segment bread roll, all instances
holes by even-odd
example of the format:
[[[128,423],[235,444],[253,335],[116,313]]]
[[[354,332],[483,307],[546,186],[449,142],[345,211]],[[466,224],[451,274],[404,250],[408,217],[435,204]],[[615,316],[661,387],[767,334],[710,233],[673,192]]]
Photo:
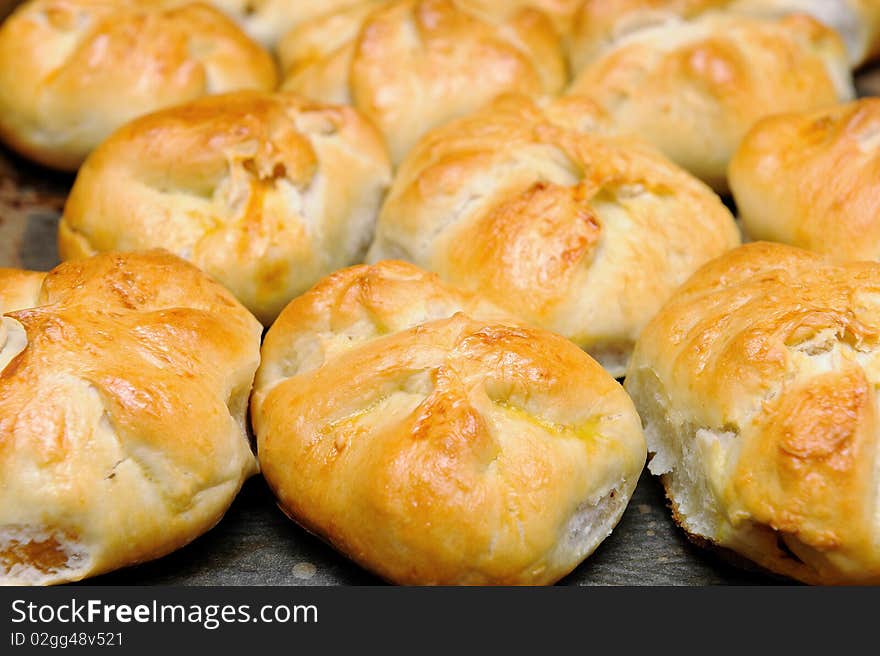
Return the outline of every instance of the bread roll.
[[[278,79],[271,56],[246,37],[233,22],[208,5],[180,0],[133,0],[129,2],[109,2],[105,0],[31,0],[20,6],[0,27],[0,139],[28,158],[59,169],[75,170],[91,150],[116,128],[138,115],[210,94],[241,89],[273,89]]]
[[[351,108],[322,105],[285,93],[242,92],[205,98],[140,118],[117,131],[90,156],[80,171],[67,202],[59,228],[59,251],[64,259],[87,257],[97,252],[163,247],[196,264],[230,289],[263,323],[270,323],[287,302],[333,270],[362,260],[372,235],[381,200],[390,181],[390,166],[383,142],[374,128]]]
[[[880,110],[880,98],[866,98],[855,102],[807,113],[778,115],[759,121],[745,137],[730,165],[730,180],[744,228],[752,238],[777,241],[828,254],[843,260],[880,260]]]
[[[880,4],[875,0],[586,0],[579,7],[572,20],[573,24],[569,50],[573,68],[577,73],[617,40],[632,32],[675,19],[692,19],[704,13],[714,10],[764,17],[779,17],[796,13],[809,14],[837,32],[845,43],[852,67],[858,66],[877,54],[880,44]]]
[[[732,550],[768,569],[812,584],[880,584],[880,533],[876,388],[880,379],[880,265],[873,263],[832,264],[816,254],[777,244],[756,241],[708,263],[683,286],[641,333],[624,384],[642,416],[651,453],[650,470],[660,476],[672,505],[674,520],[696,540]]]
[[[756,121],[769,114],[813,109],[851,98],[854,94],[844,46],[833,31],[805,15],[789,16],[775,21],[711,12],[689,22],[678,21],[636,31],[620,39],[578,75],[568,92],[585,95],[600,104],[611,116],[616,129],[646,139],[674,161],[721,192],[727,191],[726,168],[740,140]]]
[[[540,330],[519,326],[479,299],[443,285],[435,277],[401,262],[386,262],[339,271],[290,304],[268,332],[252,402],[252,415],[263,473],[289,516],[365,567],[392,582],[404,584],[547,584],[564,576],[593,551],[619,520],[636,484],[647,454],[638,418],[622,388],[584,353],[562,338]]]
[[[63,264],[47,274],[0,269],[0,481],[0,584],[50,584],[72,581],[163,556],[186,544],[217,524],[245,480],[257,470],[245,430],[245,412],[255,370],[259,362],[260,324],[224,290],[193,267],[169,254],[158,251],[133,255],[108,254],[80,262]]]
[[[588,125],[589,103],[569,99],[563,104],[540,105],[521,97],[504,97],[482,112],[437,129],[424,138],[401,166],[381,213],[368,261],[392,258],[406,259],[437,273],[452,284],[480,293],[529,322],[568,337],[594,357],[614,375],[622,375],[639,331],[677,286],[706,261],[739,244],[739,236],[730,213],[711,190],[643,143],[580,131]]]
[[[516,12],[502,12],[502,16],[475,12],[451,0],[399,0],[387,2],[361,2],[350,10],[304,24],[290,33],[280,45],[280,58],[286,74],[284,88],[326,102],[353,104],[378,126],[388,143],[393,163],[398,163],[425,131],[477,109],[503,92],[520,92],[533,95],[560,92],[566,83],[566,67],[558,36],[546,14],[529,7]]]

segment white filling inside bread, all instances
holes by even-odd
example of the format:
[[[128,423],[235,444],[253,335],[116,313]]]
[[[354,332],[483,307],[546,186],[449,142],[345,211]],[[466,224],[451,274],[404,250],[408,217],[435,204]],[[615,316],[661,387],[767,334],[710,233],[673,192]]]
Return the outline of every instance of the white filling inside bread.
[[[637,482],[637,476],[628,481],[622,480],[611,490],[598,500],[592,499],[582,503],[568,521],[554,550],[548,560],[552,562],[579,562],[592,554],[595,550],[611,533],[623,514]]]
[[[3,574],[0,578],[0,585],[43,585],[68,580],[77,580],[86,575],[91,567],[91,557],[87,547],[64,533],[37,526],[24,526],[9,525],[0,527],[0,570]]]
[[[675,503],[677,519],[689,533],[717,541],[723,519],[710,480],[710,469],[724,469],[736,445],[736,434],[732,431],[721,431],[693,425],[677,418],[669,409],[667,399],[660,389],[659,382],[653,372],[642,371],[637,375],[638,384],[627,386],[641,412],[649,454],[653,454],[648,464],[649,472],[662,477],[669,497]]]
[[[17,321],[9,317],[0,317],[0,373],[10,364],[10,362],[24,351],[28,343],[27,335],[23,326]]]

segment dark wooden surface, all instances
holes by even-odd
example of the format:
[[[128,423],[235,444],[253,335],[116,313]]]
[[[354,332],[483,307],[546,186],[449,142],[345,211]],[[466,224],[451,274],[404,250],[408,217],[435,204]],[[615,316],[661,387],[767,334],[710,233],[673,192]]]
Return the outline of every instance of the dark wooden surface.
[[[271,493],[260,477],[251,478],[219,525],[186,547],[162,559],[89,580],[90,584],[127,585],[156,585],[175,584],[198,585],[368,585],[382,583],[289,520],[276,506]],[[645,472],[626,513],[616,529],[591,557],[560,583],[564,585],[685,585],[786,583],[769,575],[729,564],[723,557],[690,544],[671,521],[660,484]],[[72,177],[42,169],[0,150],[0,265],[47,270],[57,264],[55,229]],[[858,82],[862,95],[880,95],[880,70],[859,75]]]

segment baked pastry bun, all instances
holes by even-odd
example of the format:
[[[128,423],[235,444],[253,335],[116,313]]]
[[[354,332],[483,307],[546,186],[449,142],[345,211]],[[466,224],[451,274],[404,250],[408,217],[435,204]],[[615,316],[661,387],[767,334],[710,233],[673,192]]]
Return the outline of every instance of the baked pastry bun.
[[[697,541],[733,550],[775,572],[813,584],[880,584],[880,516],[878,512],[878,422],[875,392],[880,373],[880,265],[874,263],[833,264],[816,254],[784,245],[758,242],[736,249],[703,267],[681,288],[641,333],[624,383],[643,419],[650,453],[649,470],[660,476],[672,505],[674,520]]]
[[[436,277],[399,261],[338,271],[289,305],[267,333],[251,411],[263,473],[289,516],[365,567],[394,583],[429,585],[548,584],[575,568],[612,531],[631,495],[647,456],[639,419],[623,389],[601,367],[567,340],[541,330],[519,326],[476,298],[443,285]]]
[[[752,239],[777,241],[823,253],[845,260],[880,260],[880,98],[866,98],[854,102],[812,112],[771,116],[757,123],[745,137],[731,162],[729,173],[731,187],[744,228]]]
[[[148,115],[125,126],[108,138],[83,164],[68,198],[59,227],[59,250],[63,259],[87,257],[97,252],[163,247],[196,264],[230,289],[263,323],[270,323],[290,299],[310,288],[323,275],[363,259],[391,173],[383,141],[372,125],[351,108],[322,105],[285,93],[242,92],[210,97]]]
[[[45,165],[75,171],[87,154],[115,129],[138,115],[213,93],[245,89],[271,90],[278,81],[273,58],[243,34],[233,22],[217,10],[201,3],[176,0],[132,0],[126,3],[103,0],[30,0],[19,7],[0,27],[0,136],[11,148]]]
[[[0,584],[53,584],[76,580],[163,556],[185,545],[218,523],[247,477],[258,471],[245,429],[246,404],[259,359],[260,325],[227,291],[193,267],[167,253],[157,251],[138,254],[108,254],[80,262],[62,264],[47,274],[0,269],[0,481]]]
[[[588,101],[541,104],[509,95],[480,112],[430,132],[402,163],[383,207],[367,261],[395,258],[408,260],[437,273],[450,283],[481,294],[527,321],[573,340],[615,375],[622,375],[639,331],[674,290],[703,263],[740,243],[732,215],[710,189],[642,142],[582,131],[590,114]],[[601,130],[602,120],[599,113],[594,124]]]
[[[816,109],[854,96],[845,48],[834,31],[806,15],[793,15],[773,21],[731,14],[706,13],[691,21],[668,22],[633,32],[618,40],[577,76],[568,93],[584,95],[599,103],[609,114],[618,132],[635,134],[659,148],[663,153],[720,192],[727,192],[726,168],[740,140],[755,122],[768,114]]]
[[[374,122],[387,141],[393,162],[397,164],[425,131],[477,109],[503,92],[519,92],[532,95],[561,92],[566,82],[566,68],[560,40],[548,16],[531,7],[498,15],[473,11],[451,0],[398,0],[380,3],[374,0],[337,14],[304,24],[287,35],[280,45],[280,58],[286,75],[283,88],[326,102],[352,104]]]

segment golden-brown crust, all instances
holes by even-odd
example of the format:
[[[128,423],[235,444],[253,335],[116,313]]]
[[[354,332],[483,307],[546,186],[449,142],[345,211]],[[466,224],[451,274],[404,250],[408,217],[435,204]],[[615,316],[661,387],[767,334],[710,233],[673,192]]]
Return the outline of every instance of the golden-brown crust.
[[[386,138],[394,162],[399,162],[419,137],[430,128],[473,111],[503,92],[520,92],[533,95],[560,92],[566,80],[566,71],[558,36],[548,17],[530,6],[501,17],[471,11],[451,0],[396,0],[388,3],[366,2],[345,13],[301,26],[286,36],[279,52],[286,75],[284,87],[329,102],[350,102],[375,123]]]
[[[776,564],[773,569],[758,564],[731,548],[722,546],[706,537],[690,530],[686,515],[681,512],[671,492],[667,474],[659,477],[666,496],[667,506],[674,523],[682,530],[687,540],[696,547],[710,551],[721,560],[728,564],[743,570],[761,573],[763,575],[777,578],[781,581],[785,580],[783,572],[788,571],[787,557],[796,559],[792,553],[783,550],[776,558]]]
[[[263,473],[288,514],[361,564],[393,582],[412,584],[541,584],[556,581],[589,554],[618,520],[643,465],[645,450],[638,419],[618,384],[587,356],[563,338],[518,325],[480,299],[440,283],[438,278],[399,261],[342,270],[291,303],[268,333],[251,406]]]
[[[59,266],[47,274],[0,272],[2,322],[0,326],[0,526],[0,580],[4,583],[54,583],[79,579],[164,555],[182,546],[213,526],[225,512],[244,480],[257,471],[244,428],[245,406],[258,361],[260,325],[228,292],[193,267],[167,253],[156,251],[142,254],[110,254]]]
[[[370,240],[379,207],[392,173],[381,137],[354,109],[313,103],[288,93],[240,92],[210,97],[148,115],[125,126],[103,143],[82,166],[67,202],[59,228],[59,252],[64,259],[88,256],[97,252],[163,247],[196,264],[229,288],[264,323],[270,324],[287,302],[333,270],[360,261]]]
[[[235,24],[218,11],[201,3],[178,0],[115,2],[104,0],[31,0],[18,8],[0,27],[0,137],[19,152],[44,164],[74,171],[93,148],[112,131],[129,120],[150,111],[213,93],[249,88],[270,90],[277,84],[277,74],[270,55],[246,37]]]
[[[757,123],[745,137],[731,162],[729,173],[731,185],[744,228],[752,238],[777,241],[823,253],[842,260],[880,260],[880,99],[865,98],[858,101],[812,112],[772,116]]]
[[[628,354],[640,330],[674,289],[704,262],[739,244],[738,234],[729,212],[709,189],[650,148],[637,142],[581,131],[589,105],[571,100],[542,106],[522,97],[503,97],[486,110],[429,133],[403,162],[381,213],[369,261],[398,256],[437,272],[451,283],[480,293],[531,323],[564,335],[596,356],[616,374],[622,374]],[[594,114],[596,126],[602,126],[601,114]],[[613,363],[601,354],[614,351]]]
[[[853,93],[845,50],[836,33],[805,15],[792,15],[774,21],[722,13],[710,13],[688,22],[675,22],[641,30],[617,41],[578,75],[568,93],[585,95],[605,108],[618,132],[636,134],[652,143],[673,160],[721,192],[726,191],[726,167],[741,139],[756,121],[769,114],[813,109],[852,97]]]
[[[834,264],[809,252],[777,244],[758,242],[737,249],[705,266],[688,281],[642,332],[627,374],[627,386],[651,431],[666,431],[680,452],[701,453],[684,471],[682,463],[670,464],[666,488],[677,501],[691,497],[679,520],[689,531],[740,553],[774,571],[812,583],[875,583],[880,581],[880,551],[877,547],[878,432],[875,391],[880,375],[880,265],[869,263]],[[712,507],[718,515],[714,525],[695,519],[693,498],[703,495],[701,512]],[[728,435],[708,449],[699,433]],[[705,484],[683,488],[673,484],[676,477],[684,481],[705,478]],[[663,414],[658,416],[647,394],[662,400]],[[658,381],[650,393],[645,381]]]

